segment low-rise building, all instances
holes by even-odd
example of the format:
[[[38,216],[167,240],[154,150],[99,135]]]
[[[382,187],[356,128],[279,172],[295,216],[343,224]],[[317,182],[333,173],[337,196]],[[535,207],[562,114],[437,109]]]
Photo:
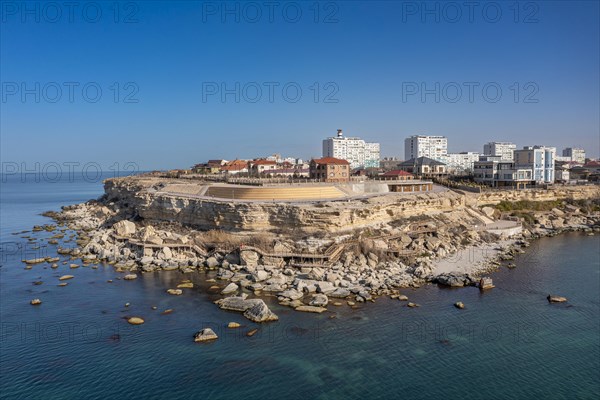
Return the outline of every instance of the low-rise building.
[[[310,163],[310,178],[321,180],[327,182],[348,182],[350,177],[350,163],[346,160],[330,157],[324,157],[317,159],[312,159]]]
[[[388,171],[378,176],[386,180],[390,179],[399,180],[411,180],[415,179],[413,174],[403,170],[391,170],[393,171]]]
[[[253,160],[248,162],[249,170],[250,175],[255,176],[259,176],[272,175],[274,171],[278,169],[277,162],[272,160],[260,159],[256,159],[258,160]]]
[[[244,160],[237,159],[232,161],[228,162],[220,168],[221,172],[232,175],[239,174],[243,174],[248,173],[248,162]]]
[[[474,178],[475,182],[487,185],[493,187],[514,187],[518,189],[525,188],[534,184],[533,171],[531,168],[523,168],[517,167],[515,163],[511,161],[506,161],[493,160],[489,161],[478,161],[474,163]]]
[[[556,149],[555,147],[539,146],[526,146],[522,149],[516,150],[514,152],[514,160],[516,168],[531,169],[533,172],[533,178],[535,182],[539,184],[548,183],[553,183],[555,179],[554,168]]]
[[[409,172],[417,176],[432,177],[439,177],[447,175],[447,169],[446,164],[440,161],[435,160],[428,157],[424,157],[413,158],[398,164],[398,169],[404,171]]]

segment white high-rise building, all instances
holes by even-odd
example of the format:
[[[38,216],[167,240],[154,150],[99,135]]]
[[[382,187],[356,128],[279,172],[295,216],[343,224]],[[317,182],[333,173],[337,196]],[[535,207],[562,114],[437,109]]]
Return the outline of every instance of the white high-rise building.
[[[448,145],[447,138],[443,136],[436,136],[414,135],[405,139],[405,159],[408,160],[425,156],[426,157],[439,161],[444,162],[444,157],[448,154],[447,149]]]
[[[502,160],[512,161],[514,158],[514,154],[513,154],[516,149],[516,144],[509,142],[491,142],[484,144],[483,150],[485,155],[500,156]]]
[[[530,168],[533,172],[533,180],[537,183],[553,183],[555,179],[555,165],[556,147],[536,146],[527,146],[522,149],[516,150],[514,152],[514,163],[517,168]]]
[[[572,161],[583,164],[585,163],[586,153],[585,155],[585,150],[581,148],[572,148],[571,147],[563,149],[562,154],[563,157],[568,157],[571,159],[568,161]]]
[[[380,160],[380,144],[367,142],[357,137],[344,137],[341,129],[337,131],[337,137],[330,137],[323,140],[323,157],[333,157],[346,160],[350,163],[350,168],[378,168]]]
[[[474,163],[479,161],[480,154],[475,152],[462,152],[460,153],[449,153],[440,160],[447,165],[448,172],[456,174],[473,173]]]

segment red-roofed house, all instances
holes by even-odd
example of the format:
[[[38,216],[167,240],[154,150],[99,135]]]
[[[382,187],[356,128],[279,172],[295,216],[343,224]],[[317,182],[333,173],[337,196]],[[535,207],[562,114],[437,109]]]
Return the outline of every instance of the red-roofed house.
[[[277,165],[276,161],[269,160],[263,159],[254,160],[249,162],[249,170],[251,174],[255,176],[271,174],[277,169]]]
[[[243,160],[242,160],[237,159],[232,161],[228,162],[223,166],[219,169],[223,172],[230,174],[247,173],[248,171],[248,162]]]
[[[350,163],[345,160],[332,157],[324,157],[317,159],[312,159],[310,163],[310,178],[322,180],[326,182],[348,182],[350,175]]]
[[[380,177],[382,177],[385,179],[408,180],[410,180],[414,179],[414,175],[406,171],[400,170],[392,170],[380,175]]]

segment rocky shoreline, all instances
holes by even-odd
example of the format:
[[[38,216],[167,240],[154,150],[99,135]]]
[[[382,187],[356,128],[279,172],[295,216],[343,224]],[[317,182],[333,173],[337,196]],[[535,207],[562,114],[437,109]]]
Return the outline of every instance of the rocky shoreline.
[[[302,312],[324,313],[330,304],[354,306],[384,296],[406,302],[407,306],[417,306],[401,293],[402,289],[430,283],[453,287],[477,286],[483,289],[494,286],[485,276],[525,250],[533,239],[569,231],[600,232],[600,214],[595,203],[585,209],[563,200],[550,210],[521,212],[519,233],[508,238],[492,230],[478,229],[482,217],[494,220],[501,215],[498,208],[487,206],[475,211],[462,209],[416,218],[412,217],[330,238],[325,235],[297,237],[282,234],[260,235],[214,231],[203,232],[175,223],[157,222],[136,218],[118,204],[101,199],[62,208],[60,212],[45,213],[58,224],[34,227],[34,231],[63,232],[67,229],[74,232],[74,247],[57,247],[57,254],[70,258],[72,264],[78,259],[85,265],[103,263],[109,264],[127,280],[133,280],[141,273],[176,270],[185,273],[210,271],[217,277],[206,281],[213,284],[209,290],[224,296],[215,303],[222,309],[242,312],[245,317],[254,322],[276,321],[277,317],[260,297],[276,296],[280,304]],[[317,257],[333,249],[340,254],[330,263],[300,263],[296,254]],[[186,281],[166,291],[171,295],[179,295],[194,285]],[[56,246],[65,233],[57,233],[46,240]],[[479,251],[481,256],[460,258],[457,254]],[[24,260],[29,266],[37,260]],[[49,262],[45,257],[38,262]]]

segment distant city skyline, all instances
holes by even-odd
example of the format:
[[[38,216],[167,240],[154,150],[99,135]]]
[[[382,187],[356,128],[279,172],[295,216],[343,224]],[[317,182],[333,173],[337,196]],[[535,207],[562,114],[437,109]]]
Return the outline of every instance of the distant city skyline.
[[[404,156],[404,138],[414,135],[446,135],[449,152],[482,151],[483,144],[492,141],[512,141],[520,148],[527,145],[584,148],[589,158],[600,156],[600,35],[598,2],[540,2],[534,19],[515,18],[509,3],[494,3],[504,8],[499,22],[479,17],[452,22],[407,12],[401,1],[345,2],[319,3],[319,13],[310,8],[313,2],[294,2],[304,10],[298,22],[277,11],[275,21],[266,21],[267,9],[260,21],[249,21],[248,15],[224,15],[205,6],[221,2],[138,2],[133,16],[128,8],[115,15],[111,3],[97,3],[104,8],[101,20],[93,22],[77,13],[71,23],[66,9],[58,22],[42,14],[38,20],[18,10],[3,10],[0,40],[1,77],[0,154],[3,162],[29,163],[95,162],[106,168],[131,162],[146,170],[188,167],[209,158],[248,158],[279,153],[308,159],[322,155],[322,138],[334,135],[337,129],[381,145],[381,157]]]

